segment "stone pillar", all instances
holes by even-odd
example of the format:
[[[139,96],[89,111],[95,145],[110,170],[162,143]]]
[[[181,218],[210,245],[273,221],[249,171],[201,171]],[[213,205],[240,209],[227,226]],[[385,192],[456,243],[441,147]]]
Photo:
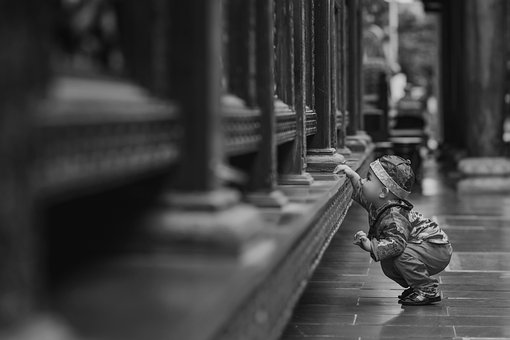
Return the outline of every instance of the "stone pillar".
[[[291,146],[289,152],[284,152],[281,158],[282,163],[282,170],[279,177],[279,184],[309,185],[314,181],[309,173],[305,172],[306,166],[306,109],[305,96],[306,82],[313,80],[304,78],[306,77],[305,68],[305,24],[305,0],[298,0],[293,2],[293,27],[294,37],[293,41],[294,49],[294,67],[293,71],[294,79],[294,102],[293,106],[296,114],[296,137]]]
[[[497,156],[502,155],[503,148],[502,131],[504,115],[504,99],[506,64],[506,48],[505,33],[507,0],[467,0],[465,6],[465,51],[463,55],[465,59],[466,93],[463,97],[466,101],[467,128],[466,145],[469,156]]]
[[[346,0],[334,2],[332,17],[334,30],[333,47],[332,56],[334,56],[334,65],[332,65],[332,73],[334,77],[334,87],[335,95],[333,104],[336,111],[335,123],[337,128],[334,132],[336,139],[336,148],[339,153],[347,157],[351,154],[351,150],[346,145],[346,141],[348,117],[348,73],[349,69],[348,64],[348,17]]]
[[[255,12],[256,22],[256,84],[257,104],[260,109],[260,129],[262,136],[252,169],[247,197],[248,201],[260,207],[267,207],[280,208],[289,201],[280,191],[276,190],[277,170],[277,145],[274,86],[275,82],[274,61],[274,0],[258,0],[256,4]]]
[[[503,139],[504,103],[506,68],[506,0],[466,0],[464,7],[464,36],[463,71],[465,83],[461,89],[463,93],[460,99],[465,101],[466,129],[465,141],[468,157],[460,161],[458,165],[459,170],[464,176],[458,183],[458,191],[462,193],[467,192],[510,192],[510,182],[507,177],[510,173],[510,162],[503,155]],[[446,129],[445,134],[450,133]]]
[[[362,58],[363,54],[362,47],[362,9],[360,0],[347,0],[348,20],[348,76],[349,80],[348,91],[348,108],[349,120],[347,128],[346,146],[354,152],[363,152],[372,139],[363,131],[363,122],[362,101],[363,93]]]
[[[332,17],[331,12],[332,8],[330,0],[314,0],[314,23],[315,45],[315,108],[317,115],[317,133],[312,139],[308,150],[307,167],[307,171],[321,171],[330,172],[339,164],[345,162],[345,158],[337,152],[332,142],[332,136],[337,124],[333,124],[332,114],[336,118],[336,110],[332,110],[332,86],[331,63],[331,41]]]
[[[0,45],[2,49],[0,56],[0,131],[0,299],[0,327],[7,327],[24,321],[33,313],[40,301],[40,293],[44,291],[43,258],[39,244],[34,205],[33,164],[32,132],[35,109],[34,99],[42,97],[48,80],[50,67],[48,46],[49,8],[45,3],[22,0],[0,4]],[[38,13],[36,20],[31,14]]]
[[[218,172],[225,158],[225,147],[223,132],[221,128],[221,109],[220,105],[221,89],[221,33],[223,19],[221,0],[192,0],[173,2],[171,22],[172,28],[171,40],[173,49],[172,57],[169,61],[172,74],[172,97],[179,105],[183,131],[179,166],[170,192],[162,196],[162,206],[148,215],[146,221],[147,234],[152,237],[151,242],[186,252],[202,249],[205,254],[212,255],[225,252],[239,255],[262,225],[257,209],[240,201],[241,196],[238,191],[224,187],[219,180]]]

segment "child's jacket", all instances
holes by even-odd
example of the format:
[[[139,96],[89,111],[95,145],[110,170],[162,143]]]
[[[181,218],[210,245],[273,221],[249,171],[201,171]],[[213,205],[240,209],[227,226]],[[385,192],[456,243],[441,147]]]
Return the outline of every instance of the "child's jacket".
[[[371,255],[374,260],[378,261],[400,255],[404,250],[408,243],[421,243],[426,240],[431,243],[440,244],[449,244],[448,236],[440,228],[436,222],[413,210],[412,204],[405,200],[393,200],[378,209],[368,202],[364,196],[362,190],[362,184],[359,182],[353,185],[353,190],[352,198],[366,209],[369,215],[369,224],[370,228],[367,236],[371,240],[372,246],[372,250]]]

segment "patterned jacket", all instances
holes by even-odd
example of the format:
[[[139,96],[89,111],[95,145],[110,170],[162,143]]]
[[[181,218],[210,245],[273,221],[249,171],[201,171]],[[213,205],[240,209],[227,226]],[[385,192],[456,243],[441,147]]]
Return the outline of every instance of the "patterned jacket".
[[[369,217],[369,224],[370,228],[367,236],[370,240],[372,245],[372,250],[371,255],[374,260],[378,261],[400,255],[404,250],[408,243],[421,243],[424,241],[437,244],[449,244],[448,236],[440,228],[436,222],[413,210],[412,204],[405,200],[392,200],[380,208],[376,209],[372,203],[368,202],[363,194],[361,181],[353,185],[353,190],[352,198],[367,210]]]

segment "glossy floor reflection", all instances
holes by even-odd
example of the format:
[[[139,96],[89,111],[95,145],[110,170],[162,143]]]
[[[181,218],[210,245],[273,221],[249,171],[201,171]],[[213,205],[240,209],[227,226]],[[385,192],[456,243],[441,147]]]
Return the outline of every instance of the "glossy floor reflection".
[[[354,203],[338,233],[336,234],[296,308],[292,318],[280,340],[307,339],[466,339],[510,339],[510,208],[510,196],[494,195],[458,195],[439,174],[434,162],[428,160],[425,171],[425,178],[421,192],[413,194],[411,200],[417,210],[428,216],[435,216],[449,236],[454,246],[454,256],[447,270],[439,274],[444,300],[437,305],[416,307],[403,307],[397,303],[397,297],[402,290],[398,285],[384,276],[378,263],[374,263],[367,254],[352,245],[352,235],[358,230],[367,228],[367,216],[365,211]]]

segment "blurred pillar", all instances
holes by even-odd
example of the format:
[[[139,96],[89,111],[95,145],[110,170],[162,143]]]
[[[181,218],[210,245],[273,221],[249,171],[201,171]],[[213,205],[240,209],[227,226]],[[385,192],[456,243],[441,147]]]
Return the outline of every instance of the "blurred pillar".
[[[236,256],[246,250],[245,244],[251,239],[262,225],[258,211],[254,208],[240,202],[240,193],[223,185],[220,180],[218,174],[225,156],[224,136],[221,126],[221,60],[223,12],[220,0],[171,1],[171,38],[173,52],[169,61],[171,75],[173,99],[179,104],[181,112],[182,140],[179,168],[171,192],[163,196],[161,206],[154,209],[146,218],[146,228],[148,236],[152,236],[151,242],[185,253],[203,252],[209,256],[226,253]]]
[[[262,134],[261,139],[255,159],[250,178],[249,189],[247,196],[248,201],[259,207],[270,207],[279,208],[286,204],[288,200],[280,191],[276,190],[277,170],[277,144],[275,102],[275,74],[274,51],[274,2],[270,0],[258,0],[256,4],[255,12],[256,18],[256,85],[257,103],[260,110],[260,130]]]
[[[363,152],[372,140],[363,130],[363,107],[362,103],[363,95],[363,79],[362,70],[363,66],[362,25],[362,13],[361,0],[347,0],[348,18],[348,112],[349,120],[346,131],[347,135],[346,140],[346,146],[351,150],[357,152]]]
[[[463,98],[463,85],[465,76],[463,62],[465,61],[464,50],[464,8],[467,3],[463,0],[451,0],[443,2],[442,23],[441,27],[442,31],[441,61],[442,71],[442,110],[443,116],[444,142],[449,148],[458,149],[464,149],[466,138],[465,100]]]
[[[31,172],[33,159],[31,140],[34,109],[33,99],[41,97],[49,77],[48,24],[48,5],[44,2],[38,2],[22,0],[13,2],[0,2],[0,45],[3,49],[0,53],[0,237],[0,326],[4,327],[21,321],[27,318],[37,305],[38,297],[45,279],[41,277],[42,260],[37,247],[37,230],[34,226],[34,197],[32,175],[38,175]]]
[[[466,109],[467,117],[467,148],[469,156],[495,156],[502,155],[503,148],[502,131],[504,115],[504,99],[506,43],[505,38],[505,20],[507,0],[467,0],[465,6],[465,51],[464,55],[466,59],[464,72],[466,76],[465,100],[467,101]]]
[[[220,116],[221,70],[220,66],[221,50],[221,27],[222,20],[219,1],[196,0],[174,3],[174,13],[182,13],[173,17],[175,49],[172,62],[174,90],[174,95],[182,110],[181,120],[184,132],[182,136],[181,155],[178,178],[175,182],[175,189],[187,192],[203,192],[217,190],[220,185],[216,171],[224,156],[220,123]]]

